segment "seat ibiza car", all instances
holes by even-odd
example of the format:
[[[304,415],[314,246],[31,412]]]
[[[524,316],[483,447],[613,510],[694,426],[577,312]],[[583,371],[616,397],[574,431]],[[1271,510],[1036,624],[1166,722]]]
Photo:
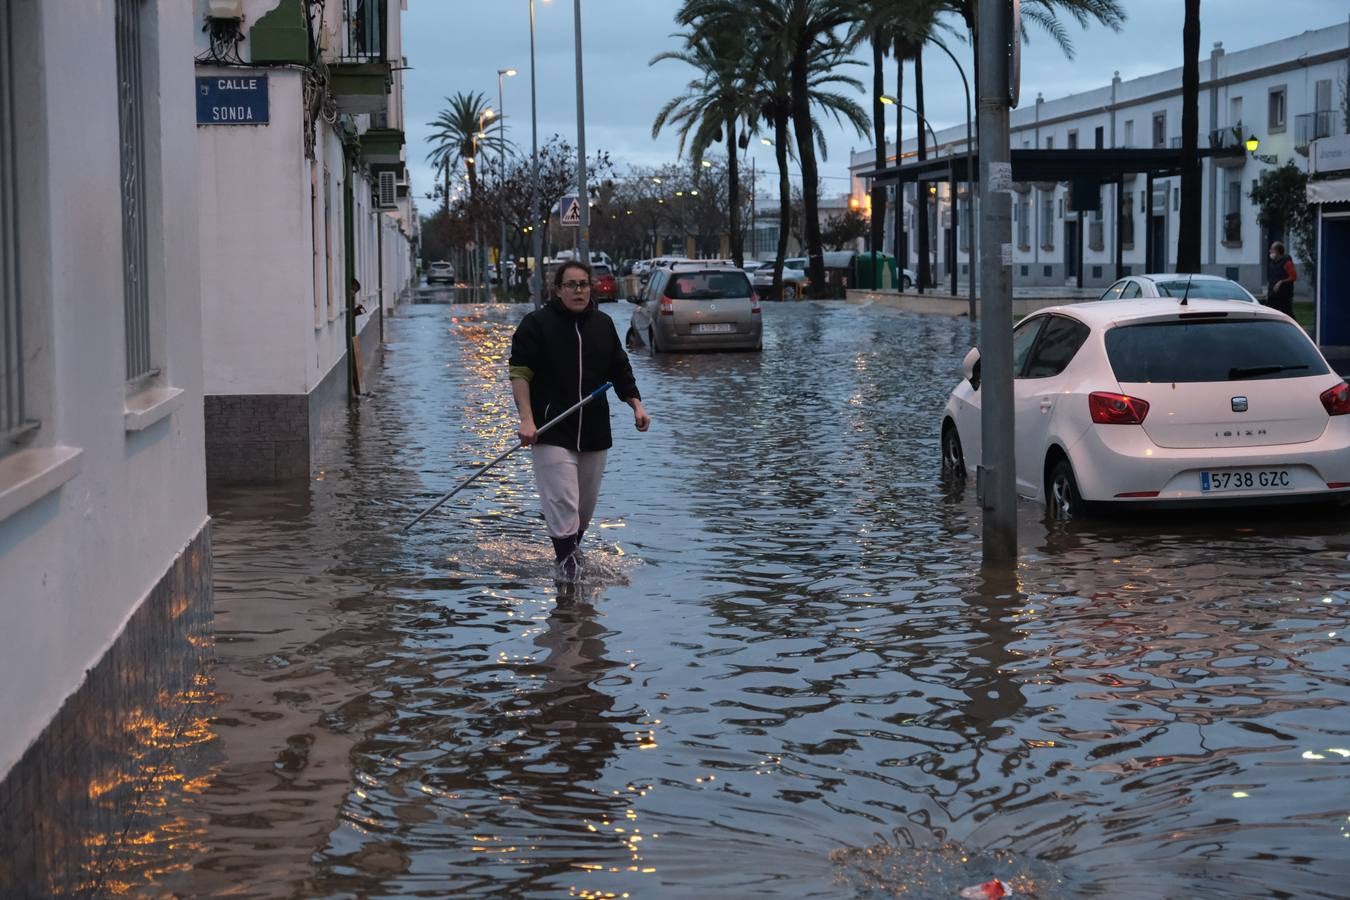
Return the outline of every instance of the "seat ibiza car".
[[[1013,331],[1014,433],[1017,493],[1046,504],[1051,517],[1070,518],[1092,505],[1179,507],[1350,499],[1350,385],[1333,372],[1316,346],[1292,319],[1272,309],[1244,301],[1104,300],[1044,309],[1022,320]],[[963,364],[963,379],[951,393],[942,416],[941,441],[944,468],[962,478],[980,464],[987,439],[981,432],[981,374],[978,350],[970,350]]]
[[[746,273],[728,261],[674,262],[670,267],[655,269],[644,290],[633,302],[638,306],[631,320],[628,339],[630,347],[643,340],[656,352],[708,349],[762,350],[761,308]]]

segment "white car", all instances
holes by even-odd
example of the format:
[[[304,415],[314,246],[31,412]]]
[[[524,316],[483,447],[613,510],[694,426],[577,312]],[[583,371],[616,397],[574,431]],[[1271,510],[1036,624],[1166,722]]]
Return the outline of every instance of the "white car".
[[[809,280],[804,270],[790,267],[785,263],[782,273],[782,300],[794,300],[805,296]],[[752,282],[757,293],[766,299],[770,299],[769,294],[772,288],[774,264],[769,261],[755,269],[751,274]]]
[[[1153,299],[1101,301],[1047,308],[1024,318],[1013,331],[1014,435],[1017,492],[1046,505],[1052,518],[1072,518],[1092,504],[1173,507],[1350,499],[1350,385],[1334,372],[1300,326],[1280,312],[1244,301],[1196,300],[1163,302]],[[975,470],[982,458],[980,368],[978,350],[970,350],[963,364],[964,378],[951,393],[941,419],[943,468],[960,478]]]
[[[1118,280],[1103,292],[1099,299],[1104,300],[1151,298],[1221,299],[1238,300],[1255,303],[1260,301],[1238,283],[1218,276],[1199,274],[1158,273],[1124,277]]]
[[[426,275],[426,281],[428,285],[439,282],[448,283],[454,283],[455,279],[454,267],[448,261],[433,261],[428,268]]]

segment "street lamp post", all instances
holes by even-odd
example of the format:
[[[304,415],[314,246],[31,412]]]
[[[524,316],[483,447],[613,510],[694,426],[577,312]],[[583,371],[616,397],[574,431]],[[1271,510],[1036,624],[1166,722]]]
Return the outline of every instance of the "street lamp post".
[[[534,264],[530,280],[532,302],[537,307],[542,306],[543,298],[543,288],[542,233],[540,229],[539,189],[539,165],[537,139],[536,66],[535,63],[535,7],[534,0],[529,0],[530,63],[531,103],[532,174],[531,179],[531,222],[532,252]]]
[[[586,164],[584,109],[581,15],[580,0],[574,0],[576,95],[578,139],[578,199],[580,215],[580,223],[578,237],[578,259],[589,267],[590,262],[589,247],[589,226],[590,222]]]
[[[958,60],[940,40],[932,42],[950,57],[960,74],[965,92],[966,108],[966,161],[967,189],[971,214],[971,245],[969,249],[968,284],[969,316],[972,322],[977,318],[975,293],[976,263],[976,249],[975,224],[978,220],[975,215],[975,185],[973,169],[973,148],[970,88],[964,71]],[[954,198],[954,208],[959,198]]]
[[[903,110],[907,110],[913,113],[922,126],[927,128],[929,135],[932,139],[934,152],[939,145],[933,128],[927,119],[919,114],[916,109],[906,104],[899,103],[897,99],[884,93],[879,98],[883,104],[897,106]],[[948,180],[954,187],[954,179],[953,156],[949,151],[948,156]],[[897,195],[896,200],[898,208],[903,206],[903,192],[897,182]],[[908,260],[897,260],[897,264],[900,270],[900,283],[903,288],[903,277],[904,263]],[[952,266],[952,294],[956,295],[956,267]],[[923,293],[923,285],[922,280],[918,280],[917,289],[919,293]],[[921,188],[916,181],[916,195]],[[899,147],[897,147],[897,160],[899,157]],[[955,208],[955,197],[953,197],[953,208]],[[899,211],[896,216],[903,218]],[[954,251],[951,259],[955,259]],[[957,230],[954,226],[953,231]]]
[[[506,146],[504,134],[505,123],[503,85],[503,77],[514,77],[518,72],[513,68],[497,69],[499,89],[499,105],[498,109],[500,170],[499,199],[500,237],[497,268],[498,280],[509,297],[509,286],[505,275],[506,249],[506,222],[504,192],[506,168]]]

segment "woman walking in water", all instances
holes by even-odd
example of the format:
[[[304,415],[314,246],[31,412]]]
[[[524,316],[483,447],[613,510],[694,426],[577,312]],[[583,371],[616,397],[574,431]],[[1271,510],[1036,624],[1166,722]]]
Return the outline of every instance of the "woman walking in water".
[[[559,579],[570,583],[577,578],[577,549],[596,505],[608,450],[612,445],[607,398],[605,394],[538,436],[537,428],[608,381],[614,383],[616,395],[633,409],[635,429],[645,433],[650,423],[634,378],[629,360],[611,319],[597,309],[591,298],[591,272],[589,266],[577,261],[564,263],[553,276],[553,295],[544,306],[525,315],[513,335],[509,366],[513,397],[519,414],[518,434],[522,444],[531,447],[535,475],[547,529],[555,550]]]

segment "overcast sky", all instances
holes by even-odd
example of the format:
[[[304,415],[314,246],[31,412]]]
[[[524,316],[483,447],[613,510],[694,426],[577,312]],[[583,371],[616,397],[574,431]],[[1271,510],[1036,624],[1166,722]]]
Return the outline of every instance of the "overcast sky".
[[[519,75],[503,79],[507,138],[527,153],[530,146],[529,0],[409,0],[403,23],[405,54],[412,69],[406,73],[406,125],[408,160],[415,193],[429,193],[434,179],[426,162],[428,125],[450,94],[481,91],[495,110],[498,106],[497,69],[517,68]],[[648,65],[654,54],[679,47],[673,16],[680,0],[581,0],[587,149],[609,151],[621,172],[629,165],[656,165],[676,161],[676,139],[668,130],[653,141],[650,127],[657,110],[692,78],[695,70],[673,60]],[[1100,26],[1084,31],[1069,21],[1076,59],[1068,62],[1046,33],[1034,30],[1024,55],[1021,97],[1031,102],[1040,91],[1048,100],[1108,84],[1115,69],[1126,79],[1180,65],[1183,0],[1123,0],[1129,20],[1118,34]],[[1202,59],[1217,40],[1230,52],[1348,20],[1344,0],[1204,0],[1202,7]],[[575,144],[577,125],[573,0],[536,0],[536,70],[539,138],[559,133]],[[938,50],[925,54],[926,115],[937,130],[965,120],[965,95],[953,64]],[[868,147],[870,138],[826,124],[829,158],[820,165],[825,192],[846,193],[849,150]],[[771,150],[755,142],[750,146],[759,166],[773,167]],[[970,76],[970,47],[952,44]],[[854,67],[855,76],[870,86],[870,65]],[[906,71],[906,104],[912,104],[912,72]],[[893,90],[895,71],[889,62],[886,83]],[[914,134],[913,118],[907,114],[905,134]],[[870,97],[860,93],[859,102],[869,109]]]

